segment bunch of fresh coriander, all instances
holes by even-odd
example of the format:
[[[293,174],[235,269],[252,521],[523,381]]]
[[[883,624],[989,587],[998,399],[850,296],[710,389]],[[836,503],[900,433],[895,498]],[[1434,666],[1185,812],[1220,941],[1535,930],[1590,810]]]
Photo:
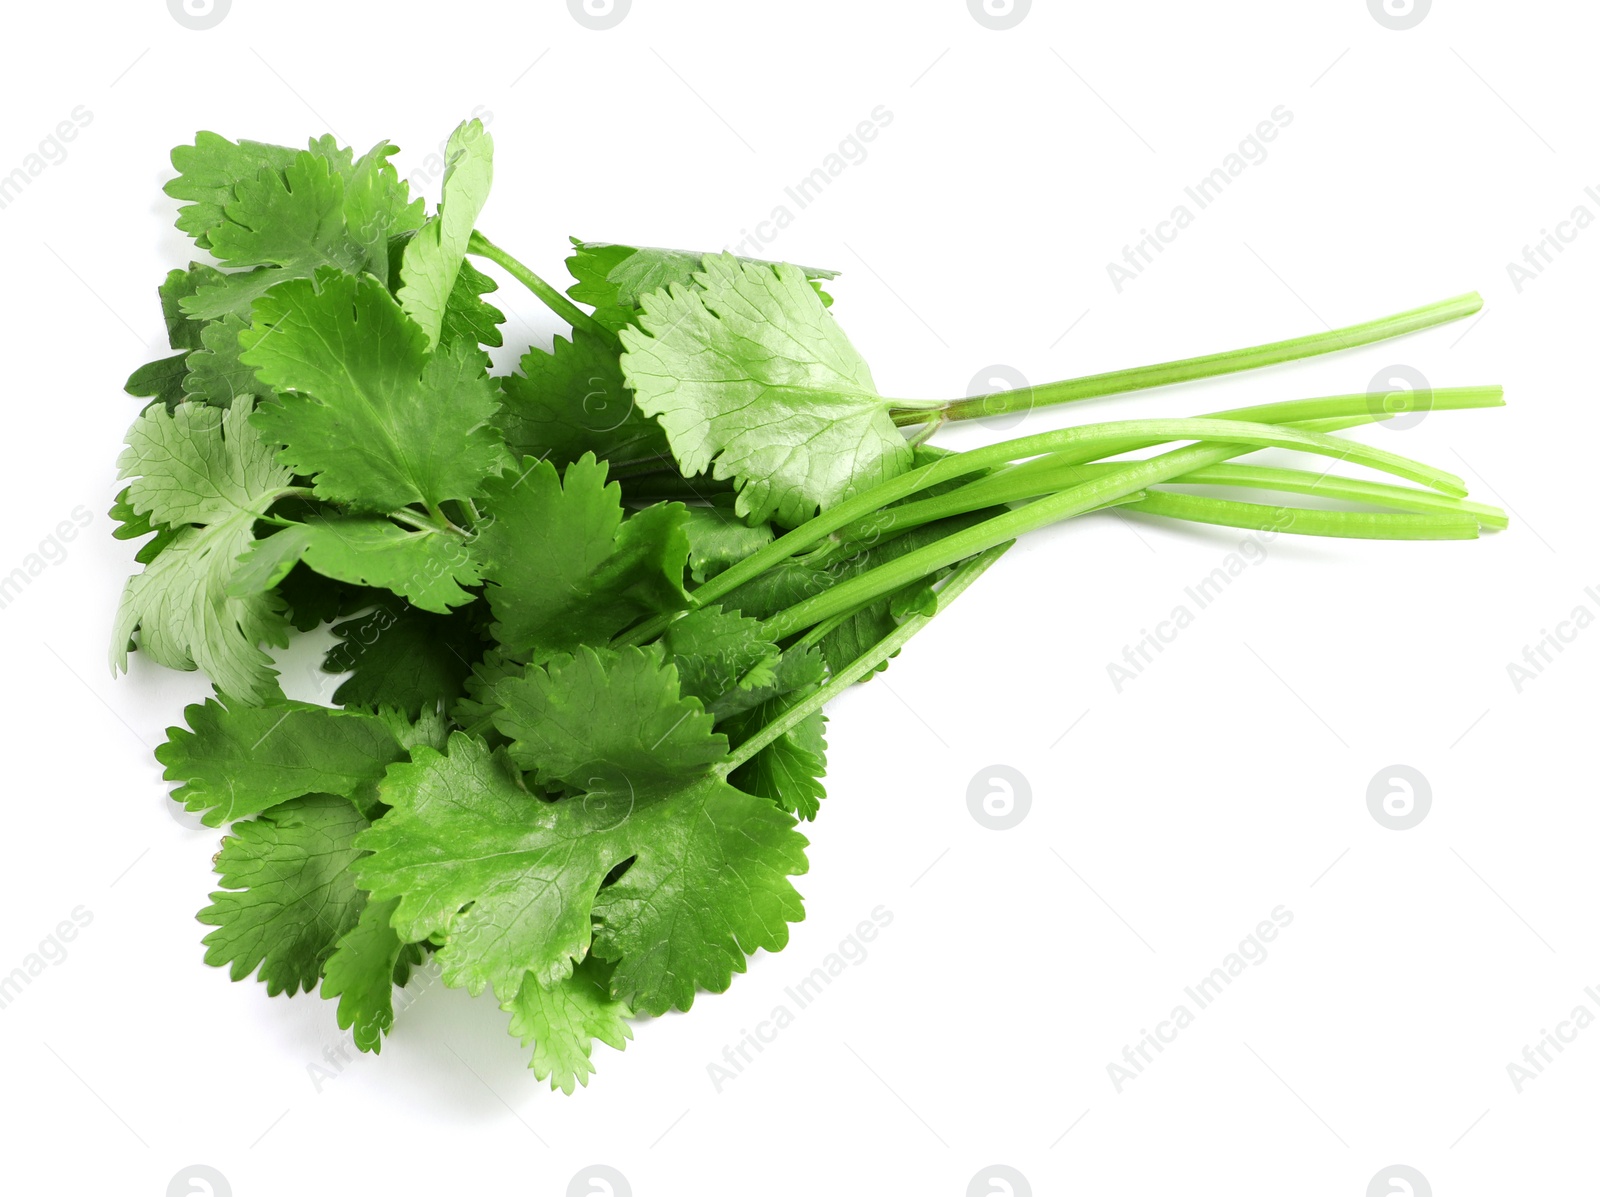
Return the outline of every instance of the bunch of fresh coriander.
[[[179,227],[216,262],[173,271],[159,289],[174,355],[136,371],[127,390],[148,400],[119,461],[118,537],[142,539],[114,629],[116,668],[134,647],[169,668],[203,670],[217,690],[156,752],[179,802],[227,832],[215,862],[221,886],[203,911],[207,962],[289,994],[320,988],[360,1048],[376,1052],[393,1022],[393,989],[432,954],[445,984],[494,993],[541,1077],[568,1092],[589,1077],[593,1040],[622,1048],[634,1017],[690,1007],[698,991],[722,992],[756,949],[781,950],[803,906],[790,879],[808,867],[797,820],[815,818],[824,794],[824,703],[878,669],[1027,530],[1109,506],[1243,528],[1390,539],[1470,538],[1506,522],[1443,470],[1330,434],[1424,404],[1435,409],[1498,406],[1498,387],[1306,399],[1177,419],[1091,423],[952,454],[925,443],[942,423],[1193,379],[1368,343],[1473,313],[1473,295],[1351,328],[1229,353],[946,403],[885,399],[829,311],[828,272],[738,258],[575,241],[564,295],[475,230],[492,180],[491,139],[474,120],[451,137],[441,202],[430,217],[397,173],[385,142],[361,158],[324,136],[303,151],[205,134],[173,152]],[[571,325],[571,337],[527,352],[516,375],[496,377],[483,347],[502,345],[494,282],[468,261],[496,262]],[[345,675],[332,708],[284,698],[268,649],[329,622],[337,639],[324,668]],[[1235,463],[1269,446],[1331,458],[1315,471]],[[1338,503],[1283,507],[1203,492],[1208,488],[1300,494]],[[1343,460],[1417,485],[1346,478],[1330,472]]]

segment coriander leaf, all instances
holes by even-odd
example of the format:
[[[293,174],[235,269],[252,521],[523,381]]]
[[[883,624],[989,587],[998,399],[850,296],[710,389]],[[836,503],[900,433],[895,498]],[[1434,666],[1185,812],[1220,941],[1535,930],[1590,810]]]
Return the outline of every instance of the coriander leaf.
[[[448,303],[455,288],[469,239],[489,195],[493,176],[493,144],[480,119],[463,123],[451,136],[446,151],[447,167],[438,211],[406,245],[401,270],[402,284],[396,296],[402,308],[425,332],[430,348],[439,342]]]
[[[179,354],[142,365],[131,374],[124,385],[125,392],[134,397],[152,399],[171,410],[186,399],[185,384],[188,367],[188,354]]]
[[[699,699],[709,710],[718,698],[732,689],[749,690],[772,683],[780,655],[777,645],[765,636],[762,623],[716,605],[696,610],[670,624],[660,641],[679,671],[682,694]]]
[[[277,586],[277,594],[287,606],[286,615],[293,627],[304,633],[371,606],[381,593],[329,579],[300,564],[292,569]]]
[[[239,404],[227,411],[185,404],[172,413],[152,407],[131,428],[127,451],[118,459],[122,478],[135,478],[126,491],[132,512],[177,530],[142,572],[127,580],[113,635],[112,668],[123,671],[130,637],[140,631],[140,648],[160,663],[174,669],[203,669],[220,691],[248,700],[266,701],[277,695],[274,669],[260,644],[283,642],[282,603],[270,594],[235,599],[227,593],[239,557],[252,542],[254,523],[287,488],[290,473],[272,463],[270,450],[249,425],[250,404]]]
[[[432,615],[393,600],[382,603],[369,613],[333,626],[333,633],[341,642],[328,651],[323,667],[328,673],[352,672],[335,693],[333,700],[348,707],[396,707],[415,719],[422,711],[451,703],[463,693],[463,682],[485,650],[469,608],[448,616]]]
[[[195,294],[200,286],[221,278],[223,274],[214,268],[200,263],[192,263],[187,270],[173,269],[158,290],[171,347],[175,350],[195,350],[202,347],[201,337],[202,323],[190,319],[181,306],[182,300]]]
[[[154,533],[153,538],[141,546],[135,556],[135,561],[140,564],[148,564],[177,535],[177,530],[153,524],[148,515],[140,515],[134,511],[130,502],[128,489],[124,488],[118,495],[108,514],[118,525],[113,531],[113,537],[120,540],[134,539]]]
[[[661,421],[683,474],[692,476],[713,468],[717,479],[733,478],[739,488],[736,511],[756,523],[770,519],[789,527],[855,493],[903,472],[911,464],[911,452],[877,393],[867,367],[796,266],[753,266],[726,255],[706,255],[694,288],[679,286],[644,297],[640,327],[622,330],[624,374],[641,410]]]
[[[697,583],[702,584],[731,566],[764,547],[775,538],[771,525],[763,523],[751,525],[728,510],[718,507],[689,507],[685,527],[690,543],[689,564],[691,575]]]
[[[559,656],[546,667],[531,666],[522,674],[497,683],[495,725],[513,741],[508,754],[522,769],[535,771],[540,786],[563,785],[590,793],[585,805],[596,805],[603,784],[606,795],[625,806],[634,788],[680,779],[703,771],[727,754],[727,739],[712,730],[712,720],[693,697],[680,697],[677,668],[663,664],[659,651],[630,648],[617,653],[582,647],[574,657]]]
[[[514,455],[546,459],[561,468],[590,451],[613,466],[653,458],[666,458],[670,452],[662,427],[638,409],[623,379],[616,342],[579,329],[570,340],[557,336],[549,353],[533,348],[522,358],[520,374],[505,378],[501,428]]]
[[[446,936],[438,955],[445,983],[478,993],[490,985],[504,1003],[517,996],[529,973],[546,986],[566,978],[590,950],[616,964],[610,992],[634,1009],[653,1014],[691,1005],[697,987],[721,992],[757,948],[775,950],[787,942],[787,923],[803,917],[800,900],[787,877],[805,871],[804,839],[793,830],[793,821],[768,800],[740,793],[711,773],[639,786],[628,809],[619,809],[613,794],[547,801],[525,791],[510,760],[473,738],[457,732],[445,756],[418,749],[411,764],[394,766],[382,786],[382,798],[392,808],[359,842],[370,854],[356,865],[362,881],[377,898],[400,897],[393,924],[404,939]],[[632,860],[620,878],[601,888],[614,869]]]
[[[498,284],[489,276],[478,270],[464,259],[446,307],[439,342],[447,347],[461,340],[473,346],[483,345],[498,347],[504,344],[500,326],[505,320],[504,313],[480,297],[498,291]]]
[[[457,701],[450,715],[459,726],[475,734],[488,734],[492,728],[492,717],[500,707],[495,688],[501,680],[522,675],[524,667],[522,663],[501,653],[498,649],[490,649],[474,667],[464,683],[465,694]]]
[[[188,397],[218,407],[229,407],[239,397],[267,399],[273,397],[271,388],[258,381],[255,371],[240,361],[241,337],[250,327],[240,316],[229,315],[203,325],[200,334],[201,348],[187,356],[187,374],[182,383]]]
[[[366,902],[355,926],[343,935],[324,967],[321,997],[338,1000],[337,1021],[341,1029],[351,1030],[356,1047],[363,1052],[381,1053],[382,1039],[394,1025],[393,987],[405,984],[411,968],[422,963],[423,951],[419,944],[404,944],[389,923],[396,901]]]
[[[690,285],[705,255],[699,252],[581,241],[571,238],[575,251],[566,261],[575,283],[567,290],[572,299],[593,306],[595,318],[614,331],[637,322],[639,305],[645,295],[668,288],[671,284]],[[818,281],[837,277],[837,271],[799,266],[826,305],[832,302]],[[770,268],[779,263],[742,257],[736,260]]]
[[[266,436],[287,446],[278,458],[301,475],[313,475],[317,498],[384,513],[418,502],[434,507],[446,500],[471,498],[480,492],[484,478],[503,467],[507,456],[489,422],[496,409],[495,387],[485,375],[486,357],[475,347],[459,343],[430,355],[424,332],[406,317],[378,279],[322,272],[316,281],[296,280],[280,285],[256,304],[254,325],[242,335],[242,362],[256,370],[263,383],[284,394],[259,408],[254,423]]]
[[[388,766],[406,755],[385,721],[373,715],[336,710],[300,702],[282,701],[261,707],[208,700],[184,710],[189,727],[168,727],[168,739],[155,750],[156,759],[165,766],[165,779],[182,783],[171,796],[213,827],[262,812],[311,792],[359,799],[365,806]]]
[[[170,413],[152,408],[135,421],[127,435],[127,447],[118,458],[119,478],[133,479],[126,491],[131,508],[166,526],[213,523],[242,511],[257,515],[266,496],[276,498],[289,481],[288,473],[273,461],[272,451],[248,425],[249,406],[225,414],[213,408],[185,405]]]
[[[773,668],[749,679],[749,686],[729,688],[707,704],[707,709],[719,722],[792,692],[813,688],[823,682],[828,670],[827,660],[820,646],[797,644],[782,652]]]
[[[826,767],[825,716],[818,710],[758,752],[730,775],[730,782],[749,793],[772,799],[781,807],[806,821],[815,820],[826,792],[822,782]],[[809,689],[766,701],[728,725],[730,735],[737,743],[784,715],[789,708],[809,695]]]
[[[510,1033],[535,1049],[529,1065],[538,1080],[550,1079],[551,1087],[570,1095],[577,1085],[585,1085],[595,1069],[590,1058],[594,1039],[621,1051],[632,1034],[628,1021],[630,1012],[626,1004],[609,996],[608,982],[611,970],[602,962],[591,958],[579,964],[570,976],[547,989],[530,975],[514,1000],[502,1007],[511,1015]]]
[[[224,205],[224,220],[206,234],[210,249],[225,266],[257,269],[214,277],[179,304],[191,318],[212,319],[228,314],[247,315],[253,302],[275,285],[288,279],[309,278],[325,266],[352,273],[372,270],[387,273],[388,236],[417,228],[422,204],[409,202],[407,187],[387,159],[396,149],[382,142],[358,162],[326,137],[298,155],[282,170],[264,170],[237,183],[234,198]]]
[[[224,207],[235,198],[235,188],[240,181],[257,177],[262,170],[283,170],[295,159],[297,151],[290,148],[249,141],[232,142],[212,132],[199,132],[194,144],[176,147],[171,154],[172,166],[181,173],[163,187],[166,194],[173,198],[192,202],[180,209],[176,223],[178,228],[193,237],[201,248],[209,248],[208,234],[225,220]]]
[[[314,990],[322,968],[343,937],[355,927],[367,897],[356,885],[350,866],[360,854],[353,841],[370,824],[347,799],[324,794],[311,794],[283,804],[257,818],[237,824],[225,839],[215,865],[224,889],[211,894],[212,903],[198,913],[198,922],[217,928],[204,937],[206,964],[229,965],[232,980],[241,980],[257,970],[270,995]]]
[[[569,652],[579,644],[604,642],[641,616],[680,609],[688,603],[682,584],[688,545],[682,527],[684,508],[678,504],[659,504],[624,519],[619,486],[605,483],[607,466],[587,453],[558,476],[554,465],[525,459],[521,474],[505,473],[485,486],[485,509],[492,518],[482,526],[474,549],[480,554],[497,641],[510,654]]]
[[[234,593],[255,593],[277,586],[297,560],[321,574],[349,584],[390,589],[424,610],[441,614],[476,597],[461,588],[480,583],[477,565],[460,538],[443,533],[402,528],[381,516],[312,516],[256,543],[242,559],[234,585]]]

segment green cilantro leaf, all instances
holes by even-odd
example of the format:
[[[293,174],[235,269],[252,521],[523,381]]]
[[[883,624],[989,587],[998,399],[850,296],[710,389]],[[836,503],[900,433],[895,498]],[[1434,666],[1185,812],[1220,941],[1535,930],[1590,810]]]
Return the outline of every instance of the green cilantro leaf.
[[[556,336],[550,353],[531,348],[521,361],[521,373],[503,380],[503,412],[499,422],[514,455],[546,459],[561,468],[591,452],[615,466],[669,455],[669,450],[662,427],[638,409],[623,379],[616,343],[586,330],[576,330],[571,340]]]
[[[640,303],[645,295],[668,288],[671,284],[690,285],[705,255],[699,252],[583,241],[571,237],[575,252],[566,260],[569,271],[576,281],[567,291],[573,299],[593,306],[595,318],[614,332],[637,322]],[[799,266],[825,305],[833,302],[819,282],[837,277],[837,271]],[[766,267],[778,266],[774,261],[739,257],[738,261]]]
[[[236,183],[234,198],[223,205],[224,219],[206,232],[208,246],[225,266],[257,269],[215,276],[179,303],[190,318],[213,319],[227,314],[246,315],[253,301],[284,280],[311,277],[325,266],[352,273],[372,270],[387,274],[389,237],[416,229],[421,219],[422,201],[410,202],[407,187],[387,160],[396,150],[382,142],[359,161],[327,139],[298,154],[281,170],[265,169]]]
[[[798,525],[817,511],[906,470],[912,454],[875,389],[870,372],[797,267],[741,264],[733,255],[706,255],[694,288],[680,286],[645,296],[640,328],[623,329],[623,372],[641,410],[661,421],[683,473],[694,476],[714,467],[714,477],[734,479],[739,488],[736,512],[756,522],[772,519],[785,526]]]
[[[815,711],[794,728],[780,736],[730,775],[730,781],[747,792],[772,799],[783,809],[806,821],[815,820],[826,792],[822,782],[826,768],[825,716]],[[777,699],[754,708],[749,718],[750,730],[756,730],[784,714],[791,700]]]
[[[773,540],[774,534],[770,524],[760,523],[752,525],[725,508],[696,506],[688,509],[685,529],[690,543],[689,568],[694,581],[701,584],[764,547]]]
[[[255,543],[242,559],[231,590],[236,594],[258,593],[278,586],[296,562],[302,561],[320,574],[350,584],[388,589],[427,611],[442,614],[475,598],[461,587],[478,585],[480,579],[477,564],[460,538],[442,533],[403,528],[380,516],[308,516],[302,524],[296,524]]]
[[[498,348],[504,343],[500,326],[505,320],[505,314],[481,298],[498,290],[498,284],[488,275],[478,270],[469,261],[463,261],[446,307],[440,337],[440,344],[449,346],[461,341],[473,346],[484,345]]]
[[[660,504],[623,518],[620,487],[606,484],[606,465],[587,453],[559,476],[553,464],[525,460],[521,474],[505,473],[484,487],[485,505],[494,518],[481,527],[475,548],[481,558],[496,639],[511,654],[567,652],[582,643],[602,643],[641,616],[680,609],[688,604],[682,583],[689,545],[682,529],[684,510],[680,504]]]
[[[424,332],[408,318],[377,279],[322,272],[317,279],[285,282],[256,303],[254,325],[242,335],[242,358],[280,398],[259,408],[254,423],[267,436],[286,445],[279,458],[298,474],[313,475],[316,497],[370,511],[388,512],[418,502],[434,507],[446,500],[471,498],[480,492],[484,478],[506,465],[506,453],[490,423],[497,406],[494,386],[485,375],[487,360],[478,348],[460,343],[430,354]]]
[[[683,694],[699,699],[709,710],[719,697],[731,690],[750,690],[772,684],[780,657],[779,648],[766,637],[761,623],[717,605],[696,610],[671,624],[662,638],[663,647],[676,664]]]
[[[232,142],[214,133],[200,131],[193,145],[178,146],[172,151],[171,160],[179,175],[164,186],[165,193],[175,199],[192,201],[178,211],[177,227],[195,239],[200,248],[209,248],[209,233],[225,221],[225,206],[234,200],[236,186],[243,180],[256,178],[263,170],[282,171],[295,159],[297,152],[290,148],[249,141]]]
[[[198,913],[198,922],[217,928],[204,937],[206,964],[229,966],[233,980],[242,980],[256,970],[272,995],[314,990],[324,964],[356,924],[366,900],[349,869],[360,854],[354,839],[370,825],[349,800],[332,795],[312,794],[284,803],[257,818],[236,824],[224,841],[215,865],[224,889],[211,894],[211,904]]]
[[[510,1033],[535,1049],[529,1066],[540,1081],[549,1078],[552,1087],[570,1095],[577,1085],[585,1085],[595,1069],[590,1058],[595,1039],[621,1051],[632,1034],[628,1021],[631,1013],[626,1004],[609,996],[610,968],[603,962],[590,958],[577,965],[570,976],[548,988],[529,976],[513,1001],[503,1006],[511,1016]]]
[[[229,407],[238,398],[272,398],[273,390],[258,380],[254,370],[240,362],[241,338],[250,326],[241,317],[231,314],[203,325],[200,332],[201,348],[189,354],[186,360],[187,372],[182,384],[189,398],[218,407]]]
[[[573,657],[559,656],[546,667],[530,667],[521,675],[501,681],[495,688],[499,706],[494,723],[511,741],[510,756],[522,769],[534,771],[539,785],[584,790],[594,798],[605,784],[625,803],[630,789],[701,773],[727,754],[727,738],[712,732],[712,721],[696,698],[681,697],[676,666],[663,664],[659,650],[626,649],[617,654],[584,647]]]
[[[741,793],[712,773],[691,771],[668,777],[666,760],[658,760],[624,792],[615,769],[588,795],[548,801],[527,793],[507,756],[492,756],[482,741],[457,733],[446,757],[418,750],[413,763],[392,769],[381,790],[392,811],[360,841],[373,854],[358,865],[363,882],[379,897],[401,896],[395,927],[406,938],[446,935],[439,957],[446,982],[477,992],[490,985],[503,1000],[517,993],[529,971],[544,985],[560,980],[590,951],[617,964],[610,992],[647,1014],[688,1008],[698,987],[721,992],[756,948],[775,950],[787,941],[787,923],[802,917],[800,900],[787,877],[805,871],[804,842],[790,818],[768,800]],[[622,683],[568,698],[571,707],[591,710],[597,727],[615,728],[634,701],[653,702],[649,689]],[[578,755],[594,760],[618,745],[608,731],[586,747],[577,725],[560,734],[541,772],[582,778]],[[676,739],[672,756],[690,767],[721,740],[702,730],[698,744]],[[642,735],[626,754],[634,765],[652,751]],[[654,719],[652,709],[631,709],[637,724]]]
[[[125,392],[135,397],[150,399],[165,406],[171,411],[187,397],[185,389],[189,354],[180,354],[148,363],[133,371],[124,385]]]
[[[485,650],[475,617],[467,611],[449,616],[433,615],[391,600],[360,616],[334,626],[333,633],[340,641],[326,655],[323,668],[332,673],[351,672],[333,696],[337,703],[371,709],[394,706],[414,718],[425,711],[453,703],[463,692],[464,681]]]
[[[239,404],[227,411],[185,404],[170,413],[160,407],[149,409],[130,429],[128,448],[119,459],[122,478],[133,478],[126,492],[131,511],[175,532],[143,572],[128,579],[113,632],[113,670],[124,671],[130,638],[140,632],[139,648],[170,669],[202,669],[220,690],[246,700],[267,701],[276,695],[275,671],[260,644],[283,642],[282,603],[270,594],[236,598],[228,594],[237,559],[252,542],[254,522],[288,489],[289,472],[273,463],[271,451],[249,425],[250,404]]]
[[[365,1052],[380,1053],[382,1040],[392,1027],[394,1018],[393,987],[405,985],[411,969],[422,962],[424,954],[421,945],[403,943],[389,924],[396,902],[392,900],[385,902],[366,902],[356,924],[339,939],[338,944],[324,965],[321,995],[326,999],[338,998],[337,1021],[340,1028],[350,1030],[357,1049]]]
[[[284,701],[261,707],[208,700],[185,709],[188,728],[170,727],[167,740],[154,752],[167,780],[182,783],[171,796],[212,827],[263,812],[310,792],[353,798],[365,806],[376,794],[375,787],[389,765],[406,754],[385,721],[369,714],[333,710],[307,703]]]
[[[425,333],[430,347],[439,343],[447,308],[456,285],[470,236],[490,193],[493,175],[493,142],[480,120],[467,121],[452,134],[446,150],[447,167],[438,211],[406,245],[401,270],[402,283],[397,295],[401,307]]]

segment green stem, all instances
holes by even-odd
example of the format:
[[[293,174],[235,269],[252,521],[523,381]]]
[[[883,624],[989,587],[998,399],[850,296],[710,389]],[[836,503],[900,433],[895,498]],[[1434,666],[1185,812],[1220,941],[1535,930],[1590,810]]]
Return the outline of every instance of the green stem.
[[[726,777],[764,748],[795,727],[896,653],[918,632],[947,607],[1006,551],[1008,544],[998,544],[963,563],[937,591],[937,604],[933,615],[913,615],[886,637],[830,679],[828,683],[743,742],[717,770]]]
[[[1224,352],[948,401],[932,407],[888,399],[896,424],[921,424],[932,417],[953,420],[988,417],[1046,406],[1179,383],[1272,365],[1356,347],[1457,320],[1480,311],[1483,299],[1474,292],[1386,317],[1321,333]]]
[[[615,340],[614,334],[560,292],[507,252],[493,243],[478,231],[474,231],[469,239],[468,252],[495,262],[520,282],[575,330],[581,329],[601,336],[609,340]]]
[[[1089,511],[1120,497],[1220,461],[1237,452],[1236,444],[1196,444],[1138,462],[1131,462],[1101,478],[1029,503],[886,562],[778,613],[764,624],[770,638],[779,639],[826,619],[838,612],[878,598],[944,567],[1036,529]]]
[[[1332,511],[1294,507],[1282,507],[1203,496],[1151,490],[1140,500],[1127,506],[1129,510],[1194,522],[1272,532],[1317,536],[1387,540],[1447,540],[1476,539],[1479,531],[1479,520],[1464,512],[1411,513]]]

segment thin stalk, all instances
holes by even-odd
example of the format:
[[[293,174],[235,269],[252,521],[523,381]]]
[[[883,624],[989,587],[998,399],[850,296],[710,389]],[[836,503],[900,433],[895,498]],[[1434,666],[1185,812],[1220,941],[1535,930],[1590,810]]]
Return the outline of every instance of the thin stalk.
[[[872,539],[875,543],[892,530],[908,529],[945,517],[1054,492],[1071,483],[1086,480],[1092,475],[1073,472],[1090,459],[1082,452],[1067,452],[1037,457],[1021,463],[1000,468],[960,488],[937,497],[887,508],[840,534],[846,540]],[[1261,423],[1278,423],[1312,432],[1328,432],[1389,419],[1392,415],[1373,403],[1369,395],[1357,394],[1275,403],[1205,414],[1196,418],[1212,420],[1242,418]],[[1433,407],[1441,411],[1504,405],[1500,387],[1446,388],[1433,392]],[[1139,450],[1161,442],[1131,440],[1093,454],[1101,458]],[[1255,446],[1241,445],[1237,456],[1254,450]]]
[[[1005,552],[1010,544],[997,544],[966,561],[947,579],[937,592],[937,604],[933,615],[911,616],[893,632],[832,677],[828,683],[743,742],[717,770],[724,778],[764,748],[795,727],[896,653],[938,614],[942,612]]]
[[[582,329],[614,341],[614,334],[571,301],[565,295],[478,231],[474,231],[469,239],[468,253],[493,261],[507,271],[574,329]]]
[[[1491,505],[1458,499],[1419,489],[1292,469],[1226,463],[1205,468],[1173,480],[1169,485],[1204,485],[1266,490],[1339,500],[1362,502],[1412,513],[1469,515],[1485,528],[1501,530],[1508,526],[1506,512]],[[1113,463],[1096,463],[1076,467],[1083,481],[1114,468]]]
[[[944,402],[933,406],[895,400],[888,401],[896,424],[920,424],[932,418],[956,420],[994,416],[1046,406],[1162,386],[1272,365],[1356,347],[1457,320],[1480,311],[1483,299],[1474,292],[1386,317],[1325,332],[1240,349]]]
[[[1184,420],[1115,421],[1050,431],[944,456],[879,484],[823,512],[718,575],[694,593],[697,607],[713,602],[785,560],[886,506],[938,483],[976,474],[1017,459],[1052,453],[1072,453],[1079,460],[1091,460],[1116,450],[1171,441],[1231,442],[1218,458],[1209,456],[1195,464],[1209,464],[1240,454],[1239,446],[1292,448],[1348,460],[1407,477],[1450,494],[1466,495],[1466,489],[1460,478],[1380,449],[1288,427],[1203,418]],[[659,635],[673,617],[658,615],[617,638],[618,646],[644,644]],[[1311,399],[1298,408],[1293,404],[1274,405],[1279,414],[1322,414],[1327,401]],[[1092,506],[1099,506],[1141,487],[1108,494]],[[981,545],[955,560],[988,547]]]
[[[1463,512],[1411,513],[1333,511],[1294,507],[1282,507],[1203,496],[1152,490],[1137,502],[1128,505],[1129,510],[1195,522],[1256,530],[1317,536],[1385,540],[1456,540],[1477,538],[1480,524],[1475,517]]]
[[[777,613],[764,623],[767,635],[779,640],[847,609],[871,601],[951,564],[1039,528],[1093,509],[1120,497],[1220,461],[1236,451],[1236,444],[1196,444],[1123,466],[1101,478],[1034,501],[912,551],[847,580]]]

